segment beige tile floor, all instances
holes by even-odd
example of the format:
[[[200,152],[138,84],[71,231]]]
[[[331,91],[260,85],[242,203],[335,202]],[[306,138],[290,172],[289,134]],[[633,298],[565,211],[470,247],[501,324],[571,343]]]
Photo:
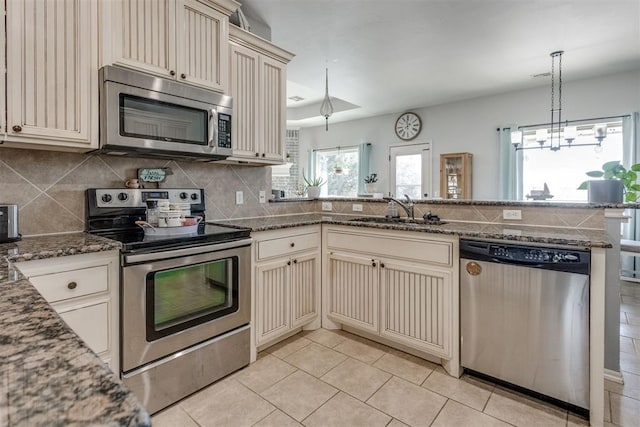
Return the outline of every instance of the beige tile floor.
[[[406,426],[566,426],[587,425],[586,421],[555,407],[469,376],[456,379],[448,376],[440,366],[345,332],[321,330],[300,333],[262,352],[255,363],[202,390],[152,417],[153,425],[157,427],[234,426]],[[605,385],[605,425],[640,426],[640,284],[624,283],[622,289],[621,324],[621,365],[625,382],[624,386],[607,381]]]

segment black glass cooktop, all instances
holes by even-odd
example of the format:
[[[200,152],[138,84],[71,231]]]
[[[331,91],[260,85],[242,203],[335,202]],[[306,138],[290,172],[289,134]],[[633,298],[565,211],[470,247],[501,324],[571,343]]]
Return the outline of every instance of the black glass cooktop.
[[[197,233],[176,235],[177,236],[153,236],[150,232],[147,236],[141,227],[121,230],[108,230],[92,231],[92,233],[98,235],[118,241],[122,243],[122,251],[127,253],[136,252],[177,248],[196,245],[218,243],[237,240],[250,237],[250,228],[239,228],[208,224],[203,225],[205,226],[200,226]]]

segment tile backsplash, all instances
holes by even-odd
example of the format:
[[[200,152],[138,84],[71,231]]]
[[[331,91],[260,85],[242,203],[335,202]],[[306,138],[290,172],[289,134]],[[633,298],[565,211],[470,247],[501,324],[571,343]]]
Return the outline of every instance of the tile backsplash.
[[[271,168],[231,165],[212,163],[181,162],[159,159],[120,157],[96,154],[86,154],[7,148],[1,147],[0,152],[0,204],[13,203],[19,205],[19,231],[24,235],[55,233],[84,230],[85,214],[85,189],[90,188],[124,188],[125,180],[137,177],[137,168],[168,167],[174,172],[161,184],[161,188],[205,188],[207,219],[245,218],[283,213],[283,209],[304,209],[300,206],[283,206],[271,203],[259,204],[259,191],[264,190],[269,197],[271,193]],[[244,191],[244,203],[240,206],[235,204],[235,191]]]

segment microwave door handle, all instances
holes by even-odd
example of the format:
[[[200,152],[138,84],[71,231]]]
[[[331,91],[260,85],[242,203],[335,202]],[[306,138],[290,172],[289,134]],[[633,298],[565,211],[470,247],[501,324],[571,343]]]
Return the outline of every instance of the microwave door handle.
[[[209,124],[209,134],[210,138],[208,143],[209,147],[216,147],[216,143],[218,135],[218,128],[217,124],[218,122],[217,117],[218,115],[216,110],[213,108],[210,109]]]

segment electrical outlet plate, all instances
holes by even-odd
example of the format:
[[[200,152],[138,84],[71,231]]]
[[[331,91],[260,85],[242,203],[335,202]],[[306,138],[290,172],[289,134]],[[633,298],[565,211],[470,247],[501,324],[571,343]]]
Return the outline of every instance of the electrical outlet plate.
[[[236,204],[238,205],[243,204],[243,191],[236,191],[235,195],[236,199]]]
[[[521,210],[509,210],[505,209],[504,211],[503,209],[503,219],[506,220],[522,220],[522,215]]]
[[[322,210],[325,211],[332,211],[332,203],[330,202],[322,202]]]
[[[352,204],[352,211],[358,212],[362,212],[363,211],[363,207],[362,204]]]
[[[259,203],[265,203],[266,201],[266,194],[264,190],[260,190],[262,191],[259,191]]]

